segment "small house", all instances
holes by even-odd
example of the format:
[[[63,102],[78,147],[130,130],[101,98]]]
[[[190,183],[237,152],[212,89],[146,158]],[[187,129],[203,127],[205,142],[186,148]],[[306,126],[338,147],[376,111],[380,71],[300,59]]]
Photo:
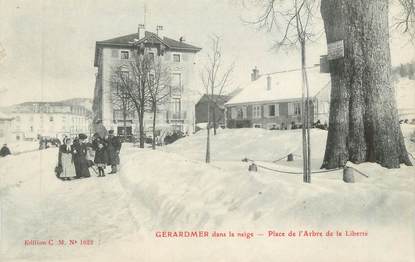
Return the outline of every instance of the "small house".
[[[245,86],[241,92],[225,103],[226,128],[238,128],[249,127],[271,129],[287,129],[300,128],[302,124],[302,75],[300,70],[296,71],[289,71],[267,75],[260,75],[259,70],[255,68],[251,75],[251,82]],[[309,87],[310,107],[310,116],[309,121],[311,125],[315,124],[328,125],[328,118],[330,99],[330,74],[320,73],[319,67],[307,71]]]

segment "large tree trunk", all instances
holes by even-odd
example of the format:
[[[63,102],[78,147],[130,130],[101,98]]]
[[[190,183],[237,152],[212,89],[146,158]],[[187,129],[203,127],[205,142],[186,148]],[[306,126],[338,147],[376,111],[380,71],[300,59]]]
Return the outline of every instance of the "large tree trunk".
[[[389,42],[388,11],[388,0],[321,0],[321,11],[325,28],[327,43],[344,40],[344,58],[330,60],[331,82],[331,98],[329,128],[325,154],[322,168],[334,168],[344,166],[348,160],[355,163],[368,162],[376,162],[387,168],[398,168],[401,162],[411,166],[405,146],[399,123],[394,88],[391,82],[391,66]]]

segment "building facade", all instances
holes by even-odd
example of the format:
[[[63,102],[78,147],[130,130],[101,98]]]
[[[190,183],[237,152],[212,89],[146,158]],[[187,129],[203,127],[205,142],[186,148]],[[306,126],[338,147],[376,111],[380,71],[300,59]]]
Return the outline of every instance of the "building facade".
[[[0,145],[2,145],[5,143],[9,143],[15,140],[14,139],[12,132],[12,123],[14,118],[10,115],[0,112]]]
[[[226,126],[229,128],[240,128],[249,127],[271,129],[287,129],[300,128],[302,124],[301,92],[301,72],[296,71],[292,72],[279,73],[273,78],[270,76],[260,76],[258,70],[254,68],[251,78],[252,82],[245,87],[242,91],[225,104],[226,112]],[[310,86],[310,124],[317,123],[328,125],[328,118],[330,99],[330,79],[329,75],[318,72],[315,70],[309,70],[308,75]]]
[[[25,103],[14,105],[9,109],[10,115],[14,118],[12,128],[12,133],[16,141],[17,140],[34,140],[41,136],[61,138],[65,136],[73,136],[80,133],[91,134],[92,112],[84,107],[83,106],[67,104],[63,102],[25,102]]]
[[[116,130],[119,135],[126,133],[129,135],[138,134],[138,117],[134,109],[127,115],[126,122],[122,116],[122,110],[113,103],[113,89],[111,80],[114,75],[114,71],[121,66],[125,66],[127,73],[131,68],[131,64],[134,60],[134,53],[138,46],[145,48],[147,53],[153,57],[157,57],[162,64],[169,69],[170,79],[170,89],[168,98],[164,104],[160,106],[157,115],[157,122],[156,127],[161,128],[166,127],[185,132],[189,132],[193,131],[194,125],[194,107],[195,103],[194,99],[195,81],[195,55],[202,49],[186,43],[183,38],[177,41],[170,38],[155,34],[147,31],[139,30],[139,32],[132,34],[108,40],[96,42],[95,59],[94,64],[97,70],[93,107],[94,119],[94,123],[101,123],[108,129]],[[153,112],[145,112],[144,121],[145,130],[148,131],[152,124]]]

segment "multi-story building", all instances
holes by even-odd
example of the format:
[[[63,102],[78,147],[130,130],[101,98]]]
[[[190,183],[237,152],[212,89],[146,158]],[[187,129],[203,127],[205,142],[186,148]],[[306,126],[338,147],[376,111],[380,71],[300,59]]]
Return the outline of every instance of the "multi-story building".
[[[44,136],[61,138],[65,136],[72,136],[81,133],[85,133],[89,135],[91,131],[92,116],[92,112],[84,107],[79,105],[70,104],[62,102],[26,102],[12,106],[9,109],[10,115],[14,118],[12,128],[12,132],[16,140],[30,140],[35,139],[39,136]]]
[[[226,112],[226,123],[228,128],[234,128],[249,127],[271,129],[288,129],[301,127],[302,119],[301,104],[302,80],[300,71],[293,71],[276,74],[273,79],[270,75],[266,76],[259,75],[258,69],[254,69],[251,75],[251,83],[244,87],[242,91],[231,99],[225,104]],[[330,75],[318,72],[318,68],[309,70],[308,74],[310,105],[310,124],[318,122],[322,125],[328,124],[328,120],[330,99]]]
[[[13,117],[10,115],[0,112],[0,145],[3,145],[3,143],[6,143],[14,141],[14,139],[12,133],[12,125]]]
[[[101,123],[108,129],[116,130],[118,134],[125,134],[129,135],[138,133],[138,123],[137,113],[133,112],[129,113],[125,122],[122,116],[122,111],[114,105],[112,98],[113,94],[111,81],[114,76],[114,71],[121,66],[131,69],[131,62],[134,61],[134,52],[138,45],[146,48],[148,54],[154,57],[158,56],[163,65],[169,68],[170,80],[170,90],[168,99],[157,114],[157,127],[166,126],[185,132],[194,130],[194,91],[191,90],[196,90],[194,66],[195,68],[195,55],[202,49],[184,42],[183,36],[178,40],[176,40],[139,29],[137,33],[119,37],[103,41],[96,42],[95,57],[94,65],[97,69],[93,108],[94,118],[94,123]],[[153,116],[151,112],[147,112],[144,117],[144,122],[145,130],[148,130],[151,125]]]

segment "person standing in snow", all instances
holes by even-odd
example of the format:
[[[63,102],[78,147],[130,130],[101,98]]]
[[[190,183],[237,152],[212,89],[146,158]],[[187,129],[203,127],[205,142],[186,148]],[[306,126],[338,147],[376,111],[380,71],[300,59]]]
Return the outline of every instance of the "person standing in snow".
[[[4,157],[8,155],[11,155],[11,151],[10,150],[7,146],[7,144],[3,144],[3,146],[0,150],[0,157]]]
[[[107,150],[104,146],[104,145],[103,141],[97,141],[97,147],[95,151],[95,155],[94,162],[95,164],[98,168],[98,177],[104,177],[105,175],[104,170],[108,162],[108,155]]]
[[[121,147],[121,142],[118,136],[114,136],[114,130],[110,130],[109,133],[106,143],[107,143],[108,163],[108,165],[111,165],[111,172],[108,174],[113,174],[117,173],[117,165],[119,165],[120,161],[119,154]]]
[[[59,168],[60,166],[61,174],[58,176],[64,180],[69,180],[74,177],[76,176],[76,174],[73,155],[72,150],[72,142],[70,138],[66,138],[63,142],[63,146],[62,144],[59,148],[58,163]]]
[[[87,138],[88,137],[84,134],[79,134],[78,139],[75,140],[73,145],[73,149],[74,161],[76,173],[76,178],[89,177],[90,177],[88,162],[86,157],[87,155],[87,148],[85,142]]]

